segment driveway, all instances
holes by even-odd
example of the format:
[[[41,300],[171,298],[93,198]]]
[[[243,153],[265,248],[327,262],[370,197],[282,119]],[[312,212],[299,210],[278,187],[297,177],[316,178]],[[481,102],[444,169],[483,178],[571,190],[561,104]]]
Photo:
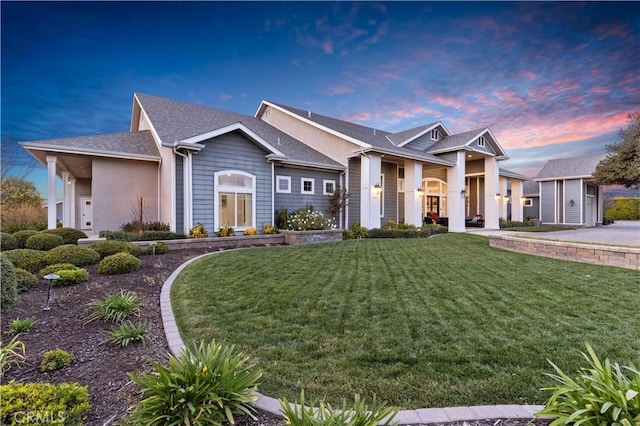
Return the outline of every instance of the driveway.
[[[618,221],[613,224],[604,226],[600,225],[593,227],[562,231],[550,232],[518,232],[487,230],[466,230],[469,232],[485,235],[518,235],[557,240],[587,242],[592,243],[601,243],[611,245],[636,246],[640,246],[640,221]]]

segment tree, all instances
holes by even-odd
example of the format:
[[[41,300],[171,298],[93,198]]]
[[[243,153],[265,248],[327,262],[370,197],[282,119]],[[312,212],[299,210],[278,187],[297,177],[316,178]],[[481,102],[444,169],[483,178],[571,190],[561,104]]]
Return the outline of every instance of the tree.
[[[628,117],[630,124],[628,128],[620,132],[621,139],[618,143],[607,146],[608,155],[597,166],[593,176],[597,184],[602,185],[623,185],[627,188],[636,188],[640,187],[640,112],[630,113]]]
[[[40,194],[37,189],[32,183],[17,177],[13,176],[8,178],[2,179],[0,200],[3,210],[14,208],[20,206],[28,206],[41,207],[42,199]]]
[[[17,177],[19,179],[25,179],[34,168],[38,167],[39,163],[24,150],[17,142],[12,139],[10,135],[3,136],[0,145],[1,149],[0,166],[0,180],[3,181],[11,176]]]

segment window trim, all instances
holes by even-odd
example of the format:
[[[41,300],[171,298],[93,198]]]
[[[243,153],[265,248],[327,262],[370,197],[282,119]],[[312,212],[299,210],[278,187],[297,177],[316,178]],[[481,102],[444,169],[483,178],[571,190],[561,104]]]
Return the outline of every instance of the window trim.
[[[314,195],[315,193],[315,179],[313,178],[308,178],[302,177],[301,180],[301,187],[300,192],[301,194],[305,194]],[[311,184],[311,190],[309,191],[305,191],[304,186],[305,182],[310,182]]]
[[[477,143],[479,147],[485,147],[486,145],[486,138],[484,136],[480,136]]]
[[[525,198],[523,205],[525,207],[533,207],[533,199],[531,198]]]
[[[257,210],[256,205],[256,176],[249,173],[238,170],[223,170],[214,173],[214,191],[213,208],[214,232],[217,232],[221,227],[220,222],[218,205],[220,192],[225,193],[232,193],[236,194],[236,204],[234,214],[234,219],[237,223],[237,194],[251,194],[252,198],[252,218],[250,226],[239,226],[235,222],[233,228],[237,231],[241,231],[251,227],[256,227],[256,214]],[[218,176],[226,174],[238,174],[250,178],[252,185],[251,187],[227,186],[218,184]]]
[[[335,180],[325,179],[323,181],[323,195],[327,195],[330,196],[334,194],[336,189],[336,182]],[[331,183],[333,187],[333,190],[330,192],[327,191],[327,184]]]
[[[276,175],[276,193],[291,193],[291,176]],[[287,181],[287,189],[285,190],[280,188],[279,182],[281,181]]]

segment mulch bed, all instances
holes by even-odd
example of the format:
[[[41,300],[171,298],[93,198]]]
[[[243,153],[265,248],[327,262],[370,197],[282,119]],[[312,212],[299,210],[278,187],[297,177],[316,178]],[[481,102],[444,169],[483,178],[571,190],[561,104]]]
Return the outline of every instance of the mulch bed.
[[[137,389],[130,381],[127,373],[149,370],[151,360],[164,360],[169,352],[161,320],[159,298],[163,283],[176,268],[187,260],[210,250],[204,249],[175,250],[160,256],[141,255],[141,270],[125,275],[101,275],[96,272],[96,266],[88,266],[89,281],[70,287],[54,287],[50,311],[42,310],[47,298],[48,283],[41,279],[37,285],[19,296],[17,302],[2,317],[1,331],[5,342],[10,339],[5,335],[13,319],[31,317],[37,321],[30,331],[21,334],[19,338],[26,345],[26,361],[19,366],[12,367],[2,378],[3,384],[12,379],[19,382],[77,382],[88,387],[91,407],[86,425],[104,425],[118,422],[137,397]],[[146,321],[148,325],[148,339],[144,345],[135,343],[123,348],[104,342],[114,324],[101,321],[86,323],[83,319],[89,302],[122,290],[135,291],[144,303],[138,320]],[[40,371],[39,366],[45,351],[60,348],[72,353],[75,357],[71,366],[62,370],[45,373]],[[548,421],[531,422],[524,420],[506,419],[449,423],[448,426],[501,426],[548,425]],[[280,423],[278,418],[261,412],[257,421],[247,418],[240,418],[238,423],[245,426],[263,425],[272,426]]]

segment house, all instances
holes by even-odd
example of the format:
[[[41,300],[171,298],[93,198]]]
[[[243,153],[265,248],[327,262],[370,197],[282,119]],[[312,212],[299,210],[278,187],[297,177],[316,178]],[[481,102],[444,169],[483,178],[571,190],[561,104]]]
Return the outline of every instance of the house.
[[[539,219],[540,208],[539,189],[539,183],[531,179],[524,181],[523,188],[523,195],[524,199],[523,206],[523,213],[525,219]]]
[[[594,183],[593,174],[598,163],[603,159],[605,155],[571,158],[557,159],[548,161],[533,180],[538,183],[539,205],[539,218],[542,223],[587,226],[594,226],[603,220],[603,195],[602,188]]]
[[[498,218],[507,216],[507,204],[511,202],[512,220],[522,220],[522,176],[499,168],[499,162],[508,158],[492,132],[487,128],[452,135],[440,121],[396,133],[392,133],[264,100],[253,117],[218,109],[139,93],[134,93],[129,132],[21,143],[23,148],[48,167],[49,193],[54,195],[56,175],[64,181],[63,224],[96,234],[101,230],[115,229],[132,220],[132,210],[142,199],[144,220],[168,223],[172,230],[186,232],[198,222],[211,231],[223,226],[232,226],[238,230],[274,223],[276,211],[282,208],[292,210],[309,205],[324,212],[335,187],[348,188],[349,203],[336,219],[339,226],[345,228],[357,222],[369,228],[378,227],[390,220],[421,225],[428,212],[447,218],[450,231],[465,232],[465,217],[482,214],[487,228],[498,228]],[[505,196],[510,185],[512,197]]]

